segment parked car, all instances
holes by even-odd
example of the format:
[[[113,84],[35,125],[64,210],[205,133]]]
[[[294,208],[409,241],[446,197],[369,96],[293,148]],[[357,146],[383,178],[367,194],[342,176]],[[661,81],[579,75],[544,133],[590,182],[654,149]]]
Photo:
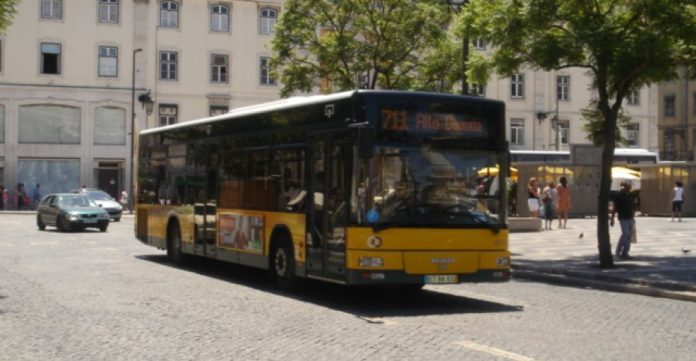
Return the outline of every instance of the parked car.
[[[93,188],[79,188],[71,192],[85,195],[91,199],[99,206],[106,210],[109,214],[110,218],[114,220],[115,222],[119,222],[121,218],[123,209],[122,205],[113,198],[107,193],[99,189]]]
[[[81,230],[88,227],[97,228],[103,233],[107,230],[109,223],[109,213],[85,195],[70,193],[58,193],[45,196],[39,204],[37,210],[37,225],[40,230],[45,230],[47,225],[54,226],[60,231]]]

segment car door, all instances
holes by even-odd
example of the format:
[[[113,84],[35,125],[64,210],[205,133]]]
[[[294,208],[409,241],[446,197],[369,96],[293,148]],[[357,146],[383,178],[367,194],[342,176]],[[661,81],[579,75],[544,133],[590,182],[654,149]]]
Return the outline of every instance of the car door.
[[[48,206],[50,201],[53,197],[54,196],[48,196],[39,204],[37,210],[37,214],[40,219],[44,224],[48,224],[49,220],[48,214],[50,207]]]
[[[58,202],[58,196],[51,196],[47,201],[45,216],[45,224],[54,225],[56,224],[56,220],[59,213]]]

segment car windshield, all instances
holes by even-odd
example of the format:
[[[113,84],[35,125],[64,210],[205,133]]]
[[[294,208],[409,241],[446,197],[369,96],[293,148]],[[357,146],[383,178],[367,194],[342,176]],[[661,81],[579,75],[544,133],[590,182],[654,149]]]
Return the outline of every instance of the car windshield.
[[[57,204],[64,207],[96,207],[97,205],[91,200],[87,197],[82,195],[63,195],[58,197]]]
[[[372,163],[370,181],[366,189],[357,192],[366,196],[363,204],[367,205],[364,220],[375,228],[384,228],[397,225],[406,226],[466,226],[499,227],[501,222],[498,213],[501,208],[500,203],[498,178],[490,172],[500,160],[498,154],[492,151],[478,151],[451,149],[435,149],[428,146],[407,148],[378,147]]]
[[[100,201],[105,200],[110,200],[112,199],[110,195],[105,192],[101,191],[89,191],[85,194],[91,199]]]

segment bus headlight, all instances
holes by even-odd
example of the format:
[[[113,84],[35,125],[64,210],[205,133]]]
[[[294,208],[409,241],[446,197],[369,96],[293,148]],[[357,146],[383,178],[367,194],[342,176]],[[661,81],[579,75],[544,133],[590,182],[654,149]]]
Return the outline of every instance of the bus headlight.
[[[363,257],[359,257],[359,266],[362,267],[382,267],[383,265],[383,259],[380,257],[371,257],[361,256]]]

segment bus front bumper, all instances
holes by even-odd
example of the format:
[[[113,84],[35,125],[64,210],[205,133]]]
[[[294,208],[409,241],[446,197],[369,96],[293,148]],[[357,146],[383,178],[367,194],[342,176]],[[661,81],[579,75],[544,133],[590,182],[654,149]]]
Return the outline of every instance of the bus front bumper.
[[[408,274],[403,271],[387,270],[353,270],[349,269],[347,272],[347,283],[355,285],[377,285],[381,284],[386,285],[415,284],[448,284],[486,282],[505,282],[510,280],[510,269],[482,270],[474,273],[454,274],[420,275],[414,274]]]

